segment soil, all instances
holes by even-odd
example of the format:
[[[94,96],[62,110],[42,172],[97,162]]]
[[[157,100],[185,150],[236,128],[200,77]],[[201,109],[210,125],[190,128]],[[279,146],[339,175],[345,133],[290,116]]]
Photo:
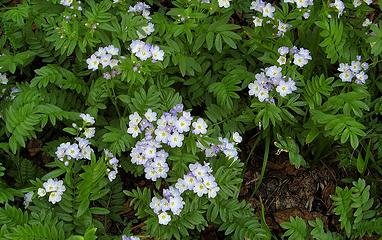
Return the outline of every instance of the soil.
[[[326,165],[303,169],[304,168],[297,169],[289,163],[288,157],[286,153],[282,153],[278,156],[275,152],[271,152],[264,178],[258,192],[254,193],[256,183],[259,179],[259,174],[262,162],[262,156],[256,155],[249,161],[244,178],[244,183],[241,189],[240,196],[250,202],[259,215],[263,206],[265,210],[267,224],[277,235],[283,233],[280,224],[283,222],[288,221],[291,216],[298,216],[307,220],[311,220],[317,218],[321,218],[325,225],[330,229],[337,228],[338,225],[332,213],[331,195],[334,194],[336,185],[339,184],[338,171]]]

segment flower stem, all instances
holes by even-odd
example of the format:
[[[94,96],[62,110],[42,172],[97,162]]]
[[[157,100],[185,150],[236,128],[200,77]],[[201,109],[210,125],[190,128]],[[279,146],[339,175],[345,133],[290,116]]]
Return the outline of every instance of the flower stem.
[[[264,152],[263,163],[261,171],[261,174],[259,179],[256,183],[256,186],[254,192],[252,193],[252,197],[255,193],[257,193],[262,182],[265,172],[267,164],[269,153],[270,144],[271,136],[271,131],[268,131],[268,133],[266,136],[265,148]]]

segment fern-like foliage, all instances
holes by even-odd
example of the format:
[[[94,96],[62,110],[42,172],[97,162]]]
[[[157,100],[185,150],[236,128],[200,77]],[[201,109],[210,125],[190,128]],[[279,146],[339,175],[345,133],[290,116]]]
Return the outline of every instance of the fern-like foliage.
[[[342,239],[338,234],[330,232],[331,231],[325,231],[323,223],[321,219],[317,218],[314,220],[309,221],[309,225],[313,228],[311,231],[311,237],[312,235],[313,239],[322,240],[338,240]]]
[[[324,74],[319,76],[315,76],[304,84],[304,98],[305,100],[308,104],[310,108],[314,108],[318,106],[321,106],[324,97],[328,98],[333,90],[332,83],[334,79],[333,77],[329,78],[325,78]]]
[[[70,71],[66,69],[53,64],[49,64],[39,69],[35,70],[37,76],[31,80],[31,86],[33,87],[46,88],[50,84],[54,84],[59,87],[63,89],[68,89],[73,90],[80,94],[85,95],[88,91],[87,87],[82,79],[80,79],[74,74]]]
[[[282,223],[281,226],[282,228],[288,230],[284,233],[283,237],[288,237],[289,240],[302,240],[307,239],[308,235],[307,228],[305,221],[302,218],[298,217],[290,217],[290,220],[291,221]]]
[[[374,201],[373,198],[370,198],[370,186],[366,184],[364,179],[359,179],[353,182],[353,187],[349,189],[347,187],[343,189],[338,187],[336,189],[336,193],[333,199],[335,207],[333,212],[340,217],[341,229],[344,229],[347,237],[354,236],[358,237],[362,237],[366,234],[370,234],[375,233],[380,234],[382,229],[381,230],[381,225],[377,224],[381,222],[381,217],[375,218],[376,212],[375,210],[371,209]]]
[[[330,136],[334,137],[334,140],[340,140],[341,143],[344,143],[350,140],[351,146],[355,149],[359,146],[359,138],[364,136],[367,134],[363,131],[365,128],[365,126],[354,119],[353,117],[342,114],[327,114],[318,110],[313,110],[312,108],[311,112],[313,121],[314,121],[320,125],[324,126],[324,135]]]
[[[0,225],[6,225],[9,227],[13,227],[18,225],[22,225],[28,223],[29,217],[28,213],[24,212],[20,209],[16,207],[11,206],[7,204],[2,208],[0,208]]]
[[[109,146],[105,147],[117,155],[121,155],[122,152],[124,152],[132,146],[133,138],[128,134],[126,130],[124,131],[118,128],[113,127],[109,126],[104,127],[108,130],[102,137],[102,141],[106,143]]]
[[[237,69],[232,71],[224,77],[220,82],[211,83],[208,89],[210,93],[211,91],[217,99],[217,101],[218,105],[225,108],[226,109],[233,109],[234,104],[233,101],[235,99],[239,99],[240,97],[236,92],[240,91],[242,87],[238,86],[241,82],[244,76],[246,76],[246,70],[244,69]]]
[[[70,119],[74,119],[78,117],[75,113],[62,110],[60,107],[45,102],[45,92],[41,92],[35,88],[31,88],[23,85],[22,92],[18,94],[10,106],[5,110],[5,118],[6,128],[10,135],[9,140],[9,147],[14,154],[20,146],[25,148],[25,140],[36,137],[36,132],[41,130],[47,124],[48,120],[54,125],[56,124],[56,120]]]
[[[78,210],[76,216],[78,217],[82,216],[85,212],[89,210],[90,200],[96,200],[104,196],[110,189],[106,191],[102,191],[109,182],[105,177],[107,168],[105,162],[101,159],[97,161],[94,158],[90,163],[90,165],[83,166],[84,172],[80,176],[81,180],[77,183],[78,197],[79,205]]]
[[[130,204],[134,209],[138,218],[143,218],[149,215],[146,211],[148,205],[149,206],[152,197],[151,196],[151,191],[147,188],[143,188],[142,190],[138,188],[130,191],[128,191],[124,190],[123,192],[128,196],[132,198],[133,198],[130,203]]]
[[[328,58],[331,60],[331,63],[335,63],[341,58],[343,54],[346,41],[346,36],[344,32],[344,27],[343,23],[335,18],[331,18],[330,21],[324,20],[315,22],[322,30],[319,35],[325,39],[319,45],[324,48]]]

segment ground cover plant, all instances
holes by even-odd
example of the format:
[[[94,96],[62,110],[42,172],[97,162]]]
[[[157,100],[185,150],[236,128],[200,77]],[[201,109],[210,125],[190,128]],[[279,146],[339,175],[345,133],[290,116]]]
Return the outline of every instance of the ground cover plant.
[[[144,1],[0,0],[0,239],[130,239],[377,239],[382,236],[381,186],[382,168],[382,74],[382,0],[254,0],[152,0]]]

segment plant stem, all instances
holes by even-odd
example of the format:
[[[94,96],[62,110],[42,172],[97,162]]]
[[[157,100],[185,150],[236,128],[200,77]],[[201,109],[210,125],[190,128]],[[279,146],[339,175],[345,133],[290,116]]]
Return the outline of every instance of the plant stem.
[[[252,198],[254,194],[257,193],[260,186],[262,182],[265,172],[267,164],[269,153],[270,144],[271,136],[271,131],[268,131],[268,133],[266,136],[265,148],[264,152],[263,163],[261,171],[261,174],[259,179],[256,183],[256,186],[254,191],[252,194]]]

